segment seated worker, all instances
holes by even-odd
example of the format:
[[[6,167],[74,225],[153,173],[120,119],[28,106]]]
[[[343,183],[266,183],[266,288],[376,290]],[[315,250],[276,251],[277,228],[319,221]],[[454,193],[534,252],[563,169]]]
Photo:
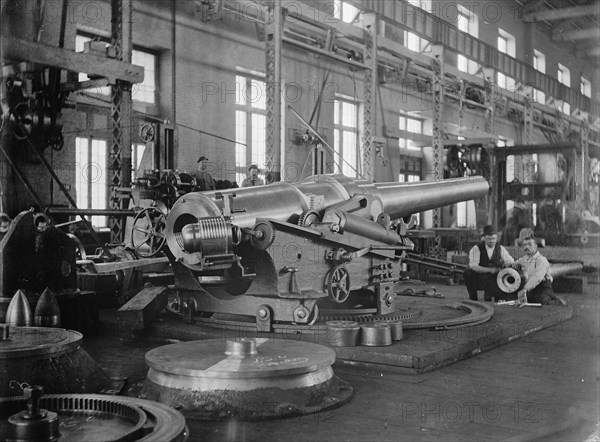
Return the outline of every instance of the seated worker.
[[[242,181],[241,187],[261,186],[265,184],[264,181],[257,175],[261,172],[257,165],[253,164],[248,168],[249,176]]]
[[[555,295],[551,284],[550,265],[547,259],[539,253],[536,239],[530,230],[530,235],[522,239],[519,243],[524,249],[525,255],[512,264],[513,268],[521,269],[524,273],[526,281],[524,286],[517,293],[519,302],[523,304],[528,303],[539,303],[543,305],[566,305],[566,301]]]
[[[491,301],[492,297],[497,298],[501,297],[501,292],[497,284],[496,280],[498,272],[504,267],[508,266],[515,261],[503,246],[497,244],[497,232],[490,224],[483,227],[482,242],[472,247],[469,253],[469,268],[464,272],[463,276],[470,300],[478,300],[478,289],[484,289],[484,301]]]

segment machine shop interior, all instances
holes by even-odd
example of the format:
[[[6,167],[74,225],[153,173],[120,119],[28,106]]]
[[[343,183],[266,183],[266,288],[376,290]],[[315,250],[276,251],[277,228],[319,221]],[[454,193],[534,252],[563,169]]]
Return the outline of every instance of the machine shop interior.
[[[0,441],[82,441],[423,440],[600,441],[600,1],[596,0],[91,0],[7,0],[0,5]],[[552,295],[532,301],[532,293],[543,285]],[[547,269],[537,283],[533,258]],[[486,289],[472,289],[472,278],[485,278]]]

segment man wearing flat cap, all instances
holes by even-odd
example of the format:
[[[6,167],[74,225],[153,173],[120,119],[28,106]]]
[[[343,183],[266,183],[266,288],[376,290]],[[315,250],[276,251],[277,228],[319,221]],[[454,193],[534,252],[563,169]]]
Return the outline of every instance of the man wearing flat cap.
[[[242,181],[241,187],[245,187],[260,186],[264,185],[264,181],[257,175],[260,173],[260,170],[256,164],[253,164],[248,168],[249,176]]]
[[[469,253],[469,268],[464,272],[463,276],[470,300],[478,301],[478,290],[484,289],[484,301],[491,301],[493,297],[498,298],[501,294],[496,281],[497,274],[503,267],[507,267],[514,263],[514,260],[504,247],[497,243],[497,233],[495,228],[489,224],[483,227],[482,241],[471,249]]]
[[[203,155],[197,160],[198,166],[197,171],[193,174],[196,179],[196,185],[200,191],[215,190],[216,188],[216,182],[208,172],[207,167],[208,158]]]
[[[519,236],[518,245],[524,249],[525,255],[510,266],[522,271],[526,283],[521,287],[517,294],[519,303],[539,303],[543,305],[567,305],[566,301],[562,298],[554,294],[552,286],[552,277],[550,273],[550,263],[538,250],[538,242],[531,229],[523,228]]]

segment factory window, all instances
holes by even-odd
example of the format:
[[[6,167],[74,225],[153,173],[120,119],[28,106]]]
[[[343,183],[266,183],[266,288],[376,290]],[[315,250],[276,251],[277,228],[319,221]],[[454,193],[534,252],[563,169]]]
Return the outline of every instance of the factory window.
[[[359,15],[361,11],[357,8],[350,4],[339,0],[335,0],[333,6],[334,7],[333,12],[334,18],[341,20],[346,23],[353,23],[359,20]]]
[[[559,82],[569,87],[571,86],[570,74],[570,70],[566,67],[559,63],[558,65],[557,78]]]
[[[132,64],[144,67],[144,79],[142,83],[135,84],[133,85],[132,96],[133,101],[151,104],[155,104],[156,80],[155,82],[156,62],[156,56],[148,52],[134,49],[132,51]]]
[[[353,178],[357,177],[358,161],[358,103],[338,97],[334,102],[334,148],[337,153],[334,159],[335,165],[335,172]]]
[[[591,84],[590,80],[586,79],[585,77],[581,77],[580,90],[581,94],[589,98],[591,98]]]
[[[497,42],[499,52],[506,54],[512,57],[516,57],[516,40],[512,35],[501,29],[498,29],[499,34]],[[516,89],[515,88],[515,80],[501,72],[498,72],[497,77],[497,85],[505,89],[512,90]]]
[[[78,208],[87,209],[107,209],[107,144],[105,140],[90,138],[76,137],[76,181],[75,185],[77,198],[77,204]],[[103,216],[92,216],[90,220],[93,226],[99,228],[107,227],[107,217]]]
[[[140,168],[146,147],[146,144],[141,144],[135,143],[137,144],[132,144],[132,149],[131,153],[132,155],[131,159],[132,165],[132,171],[131,178],[132,182],[136,179],[136,175],[139,177],[143,176],[143,169],[138,175],[138,169]]]
[[[535,49],[534,50],[533,65],[535,70],[545,74],[546,72],[546,62],[545,55],[541,52]]]
[[[545,105],[546,101],[545,93],[540,90],[534,88],[533,91],[533,99],[534,101],[543,105]]]
[[[423,121],[419,119],[413,118],[406,116],[399,116],[399,130],[406,131],[421,134],[423,133]],[[413,150],[420,150],[420,147],[415,145],[413,141],[409,139],[400,137],[399,140],[399,147],[408,149]]]
[[[457,4],[458,11],[457,22],[457,27],[462,31],[469,34],[478,39],[478,16],[469,10]],[[457,57],[457,66],[459,70],[473,74],[475,74],[479,69],[479,64],[472,60],[471,60],[464,56],[459,54]]]
[[[236,151],[236,180],[240,185],[247,175],[247,169],[250,164],[256,164],[264,172],[266,153],[266,83],[259,79],[237,74],[236,79]],[[264,180],[264,173],[260,177]]]
[[[92,41],[92,38],[86,36],[80,35],[76,35],[75,44],[75,52],[84,52],[84,44],[87,42]],[[103,95],[110,96],[110,87],[105,86],[103,87],[91,88],[87,90],[88,92]],[[87,81],[90,79],[86,73],[79,73],[78,80],[80,82]],[[109,43],[105,43],[104,47],[107,47]]]
[[[418,36],[418,35],[408,31],[404,31],[404,46],[413,51],[418,52],[424,52],[431,42],[425,39]]]
[[[134,49],[132,51],[132,64],[144,67],[144,79],[142,83],[134,84],[132,90],[132,101],[153,104],[155,103],[155,86],[156,56],[148,52]],[[93,40],[90,36],[76,35],[75,48],[75,52],[83,52],[85,43]],[[110,94],[110,87],[107,86],[89,89],[89,92],[109,96]],[[79,82],[90,80],[86,73],[79,73]],[[108,43],[104,42],[104,46],[109,47]],[[101,42],[103,41],[98,38],[94,38]]]

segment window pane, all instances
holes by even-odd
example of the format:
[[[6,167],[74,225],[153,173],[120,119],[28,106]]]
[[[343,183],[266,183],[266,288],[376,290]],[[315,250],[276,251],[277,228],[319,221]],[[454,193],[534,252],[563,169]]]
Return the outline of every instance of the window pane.
[[[333,159],[336,166],[335,167],[335,173],[342,173],[342,169],[341,169],[340,165],[342,162],[340,154],[341,153],[340,146],[340,132],[338,129],[334,129],[334,151],[338,153],[336,156],[335,154]]]
[[[420,120],[409,118],[407,121],[407,130],[411,132],[418,133],[422,133],[422,121]]]
[[[76,202],[78,208],[89,208],[88,195],[88,165],[89,161],[88,154],[88,142],[87,138],[82,138],[76,137],[76,181],[75,185],[76,191]]]
[[[343,131],[343,144],[342,148],[344,161],[342,169],[343,169],[343,174],[348,177],[356,177],[356,173],[355,171],[357,164],[356,133],[349,131]]]
[[[80,35],[76,35],[75,40],[75,52],[83,52],[85,43],[92,40],[90,37]],[[93,88],[87,90],[91,93],[94,93],[104,95],[110,95],[110,87],[106,86],[107,87]],[[79,73],[78,77],[78,81],[80,82],[89,80],[89,76],[85,73]],[[108,44],[105,45],[108,46]]]
[[[349,127],[357,127],[356,114],[356,110],[357,106],[355,104],[346,102],[342,102],[342,125]]]
[[[347,23],[351,23],[357,16],[359,12],[359,9],[353,6],[348,3],[342,2],[342,20]]]
[[[135,101],[153,104],[155,101],[155,66],[156,60],[154,55],[146,52],[136,50],[132,50],[132,64],[139,65],[144,67],[144,79],[142,83],[139,83],[133,86],[133,98]]]
[[[266,109],[266,98],[267,91],[265,82],[252,79],[250,85],[249,92],[247,96],[248,101],[250,101],[253,108],[262,109]]]
[[[106,176],[107,154],[106,141],[92,139],[91,146],[91,152],[90,171],[89,178],[91,182],[91,208],[96,209],[105,209],[107,206],[107,181]],[[92,224],[97,227],[106,227],[107,223],[107,217],[101,216],[93,216],[91,219]]]
[[[400,116],[399,119],[399,129],[402,130],[406,130],[406,117],[402,116]]]
[[[260,168],[264,168],[265,164],[266,136],[266,116],[259,114],[252,114],[252,163],[257,164]]]
[[[236,126],[236,141],[243,144],[236,144],[235,150],[236,154],[236,168],[246,169],[247,161],[247,148],[244,144],[246,144],[247,135],[247,116],[246,112],[242,111],[236,111],[236,118],[235,122]],[[245,178],[245,173],[240,172],[242,179]],[[241,183],[239,175],[236,179]]]

